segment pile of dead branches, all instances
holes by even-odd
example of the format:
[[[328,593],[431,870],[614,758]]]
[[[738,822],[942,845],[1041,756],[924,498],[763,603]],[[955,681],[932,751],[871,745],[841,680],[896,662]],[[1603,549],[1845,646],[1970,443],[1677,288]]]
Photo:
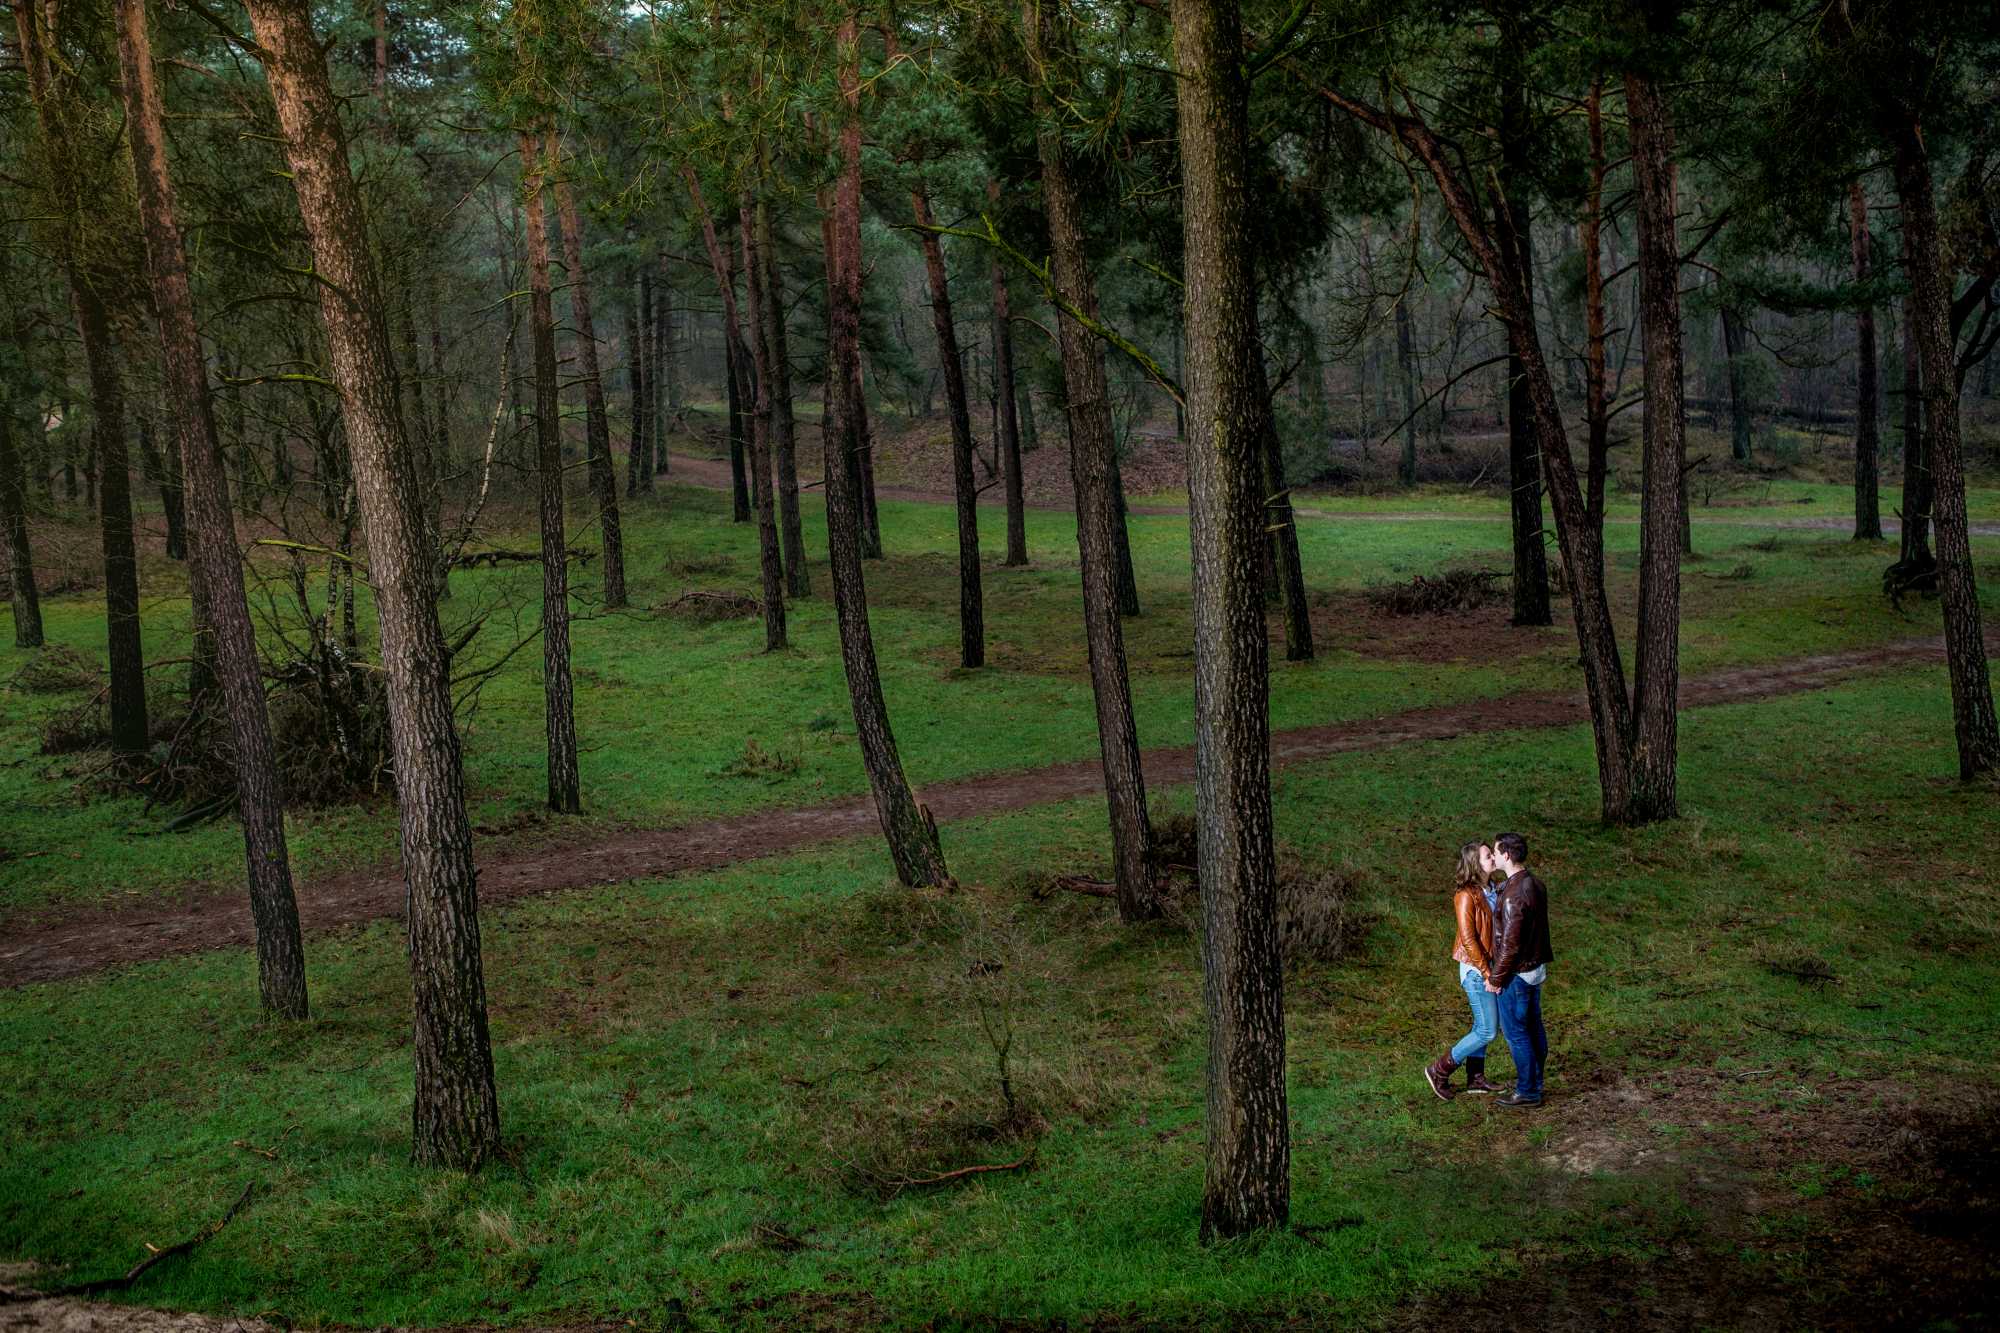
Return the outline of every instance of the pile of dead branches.
[[[1367,600],[1373,608],[1388,615],[1405,616],[1453,614],[1471,611],[1504,598],[1503,583],[1507,576],[1501,571],[1485,568],[1461,568],[1441,572],[1432,576],[1418,575],[1406,583],[1372,585],[1366,591]]]
[[[751,595],[730,591],[690,590],[657,608],[661,612],[696,624],[709,624],[761,615],[763,607],[761,600]]]

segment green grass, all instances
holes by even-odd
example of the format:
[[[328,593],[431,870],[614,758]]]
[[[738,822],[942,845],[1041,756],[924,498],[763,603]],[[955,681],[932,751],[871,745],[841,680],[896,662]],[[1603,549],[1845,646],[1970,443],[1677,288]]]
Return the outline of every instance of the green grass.
[[[597,611],[594,566],[580,571],[574,662],[585,818],[564,824],[545,821],[540,650],[530,641],[487,685],[461,724],[474,823],[518,844],[579,835],[610,825],[660,826],[863,792],[822,560],[812,570],[818,596],[791,607],[792,652],[766,657],[755,621],[697,625],[654,611],[690,587],[756,589],[754,533],[728,520],[726,495],[673,486],[661,500],[628,507],[626,530],[633,613]],[[990,667],[971,674],[958,669],[953,516],[948,506],[887,501],[882,507],[887,559],[869,564],[871,610],[897,741],[916,784],[1092,756],[1096,751],[1070,518],[1058,512],[1029,512],[1030,568],[985,570]],[[1563,602],[1550,629],[1509,631],[1500,612],[1459,625],[1460,644],[1412,641],[1441,633],[1434,623],[1386,624],[1365,613],[1364,588],[1459,562],[1508,567],[1508,526],[1498,514],[1490,521],[1345,522],[1308,517],[1299,527],[1321,654],[1316,662],[1273,666],[1272,725],[1285,728],[1378,716],[1412,707],[1575,686],[1575,647]],[[13,910],[240,880],[241,839],[229,823],[158,837],[166,816],[135,798],[92,796],[77,780],[77,764],[35,754],[41,717],[76,696],[32,696],[0,691],[0,811],[13,859],[0,860],[0,906]],[[1886,551],[1825,532],[1714,525],[1697,528],[1698,557],[1685,567],[1684,668],[1697,672],[1938,632],[1936,606],[1890,607],[1877,590]],[[1126,624],[1137,714],[1146,745],[1185,744],[1193,739],[1187,520],[1175,514],[1130,521],[1145,615]],[[533,635],[539,616],[539,569],[531,565],[457,573],[443,616],[452,627],[486,618],[469,658],[487,663]],[[287,825],[302,879],[395,857],[395,811],[386,801],[337,811],[294,811]],[[153,661],[186,656],[187,612],[178,569],[158,559],[145,567],[147,651]],[[101,596],[75,593],[44,604],[50,638],[103,660]],[[1629,644],[1636,581],[1637,527],[1608,529],[1611,593]],[[750,742],[798,761],[794,772],[768,777],[725,776]],[[807,551],[825,550],[820,506],[805,505]],[[1980,538],[1975,552],[1990,567],[2000,539]],[[1987,575],[1983,595],[1994,609],[2000,580]],[[0,651],[0,679],[23,655]],[[502,528],[498,545],[533,545]]]
[[[1569,1177],[1540,1157],[1580,1089],[1643,1067],[1747,1074],[1717,1115],[1791,1106],[1832,1077],[1916,1088],[1992,1077],[1986,1039],[1997,1011],[1994,795],[1949,783],[1949,703],[1937,672],[1907,671],[1830,691],[1685,715],[1682,821],[1630,834],[1598,827],[1586,731],[1519,733],[1334,759],[1282,772],[1275,782],[1278,830],[1314,866],[1346,866],[1376,922],[1363,957],[1294,974],[1288,990],[1296,1233],[1207,1250],[1196,1243],[1203,1052],[1199,960],[1189,937],[1166,927],[1125,930],[1097,899],[1029,896],[1027,877],[1062,866],[1101,871],[1107,858],[1101,803],[1070,803],[949,827],[945,845],[966,890],[942,899],[897,890],[872,838],[714,874],[550,897],[486,914],[486,955],[508,1160],[473,1180],[408,1167],[408,1002],[399,931],[390,922],[310,942],[315,1019],[294,1027],[255,1019],[252,959],[235,952],[0,994],[0,1253],[95,1277],[189,1232],[257,1181],[250,1210],[198,1253],[160,1266],[125,1297],[142,1303],[360,1325],[618,1319],[719,1328],[824,1318],[893,1325],[1030,1320],[1230,1323],[1291,1313],[1344,1321],[1507,1275],[1531,1252],[1570,1260],[1673,1253],[1672,1266],[1745,1263],[1703,1229],[1672,1172]],[[1526,831],[1555,903],[1550,1109],[1542,1120],[1428,1098],[1414,1072],[1463,1026],[1449,961],[1445,879],[1459,838],[1506,825]],[[1759,1224],[1776,1237],[1810,1234],[1812,1197],[1859,1186],[1840,1171],[1789,1168]],[[1044,1132],[993,1138],[1002,1107],[981,1008],[1012,1021],[1016,1086]],[[1018,1159],[1033,1148],[1033,1167],[941,1190],[880,1188],[879,1178]],[[1837,981],[1815,990],[1772,968],[1800,954],[1824,961]],[[1827,1277],[1765,1273],[1810,1300]]]

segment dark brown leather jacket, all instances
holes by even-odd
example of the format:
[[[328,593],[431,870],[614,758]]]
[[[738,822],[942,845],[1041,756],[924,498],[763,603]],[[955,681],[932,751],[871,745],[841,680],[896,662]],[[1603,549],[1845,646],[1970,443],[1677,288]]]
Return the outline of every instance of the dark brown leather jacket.
[[[1482,974],[1489,973],[1492,965],[1493,939],[1493,914],[1480,887],[1462,887],[1455,891],[1454,902],[1456,933],[1452,959],[1478,969]]]
[[[1487,975],[1489,984],[1504,989],[1518,973],[1532,970],[1552,960],[1548,922],[1548,896],[1544,885],[1524,868],[1500,885],[1494,911],[1494,965]]]

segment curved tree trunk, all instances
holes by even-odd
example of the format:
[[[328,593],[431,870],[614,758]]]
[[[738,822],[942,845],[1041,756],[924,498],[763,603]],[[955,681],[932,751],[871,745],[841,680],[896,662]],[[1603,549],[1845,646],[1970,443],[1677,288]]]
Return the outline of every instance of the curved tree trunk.
[[[1249,211],[1247,88],[1242,77],[1242,42],[1234,0],[1173,0],[1183,192],[1190,528],[1194,576],[1197,802],[1203,918],[1204,997],[1208,1020],[1207,1171],[1202,1213],[1203,1238],[1226,1238],[1285,1224],[1289,1207],[1289,1137],[1284,1020],[1270,786],[1266,632],[1259,585],[1265,511],[1259,453],[1270,430],[1260,367]]]
[[[399,417],[381,294],[368,254],[361,203],[338,135],[339,115],[321,47],[304,0],[248,0],[316,272],[332,370],[341,397],[381,628],[408,899],[408,930],[415,1005],[413,1155],[418,1164],[476,1170],[499,1147],[499,1121],[487,1021],[470,825],[465,811],[460,748],[453,721],[449,657],[432,600],[431,539]]]
[[[527,131],[520,136],[525,196],[525,240],[530,278],[535,377],[535,429],[543,583],[542,625],[548,808],[558,813],[580,813],[580,780],[570,664],[568,581],[557,356],[555,345],[552,292],[542,191],[550,163],[541,159],[539,135]]]
[[[1879,393],[1875,318],[1872,306],[1864,306],[1856,311],[1857,366],[1857,394],[1855,447],[1855,541],[1883,541],[1879,503]],[[1856,284],[1865,284],[1871,275],[1871,243],[1866,196],[1860,181],[1852,182],[1849,193],[1853,272]]]
[[[309,1009],[305,963],[283,820],[283,795],[274,753],[255,640],[227,494],[164,143],[164,116],[150,51],[145,0],[117,0],[118,37],[127,128],[160,335],[166,393],[175,426],[193,525],[192,564],[199,573],[207,622],[233,740],[238,799],[259,968],[260,998],[265,1012],[284,1018],[305,1018]]]
[[[1640,300],[1644,345],[1643,485],[1638,617],[1632,702],[1633,720],[1631,799],[1623,821],[1635,824],[1675,817],[1677,810],[1678,637],[1685,486],[1682,328],[1679,300],[1680,257],[1675,220],[1677,203],[1673,127],[1666,101],[1651,76],[1629,71],[1625,76],[1636,206]]]
[[[1996,719],[1968,526],[1965,477],[1961,451],[1956,350],[1949,323],[1950,292],[1942,258],[1930,160],[1919,126],[1913,121],[1890,125],[1888,134],[1908,256],[1912,337],[1922,361],[1926,454],[1931,480],[1938,588],[1943,608],[1946,646],[1961,778],[1968,780],[2000,771],[2000,717]]]
[[[562,166],[557,135],[550,129],[546,135],[546,167],[554,171],[553,181],[586,407],[587,467],[597,507],[602,551],[604,605],[612,609],[628,606],[618,495],[595,331],[588,274],[584,264],[581,221],[570,182]]]
[[[951,885],[934,821],[908,784],[890,727],[870,628],[861,555],[861,505],[849,461],[862,442],[860,339],[861,291],[861,180],[860,45],[858,17],[849,10],[837,32],[838,78],[846,109],[838,140],[841,163],[828,236],[829,350],[829,400],[834,413],[823,431],[828,540],[835,609],[857,737],[883,832],[900,880],[911,887]]]
[[[930,292],[933,322],[947,397],[951,431],[959,564],[961,667],[976,668],[984,665],[983,595],[977,520],[977,485],[974,470],[974,449],[963,363],[957,341],[942,245],[936,232],[928,198],[921,188],[910,194]]]
[[[1058,338],[1066,389],[1086,635],[1114,853],[1120,919],[1130,922],[1156,917],[1160,910],[1151,874],[1152,838],[1118,602],[1118,512],[1112,422],[1102,346],[1088,330],[1066,314],[1058,314]],[[1095,285],[1084,253],[1081,209],[1059,128],[1042,81],[1052,73],[1051,62],[1068,60],[1068,41],[1059,31],[1056,7],[1041,0],[1025,0],[1023,22],[1035,92],[1036,134],[1050,238],[1052,281],[1066,304],[1093,317],[1097,308]]]

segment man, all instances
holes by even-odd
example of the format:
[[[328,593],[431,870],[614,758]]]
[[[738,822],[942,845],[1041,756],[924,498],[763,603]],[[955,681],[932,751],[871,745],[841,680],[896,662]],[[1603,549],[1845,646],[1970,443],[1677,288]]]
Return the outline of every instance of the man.
[[[1527,844],[1519,833],[1502,833],[1492,843],[1494,862],[1507,877],[1499,888],[1494,907],[1494,956],[1485,987],[1497,997],[1498,1017],[1517,1070],[1515,1090],[1495,1098],[1499,1105],[1517,1108],[1539,1106],[1543,1100],[1543,1076],[1548,1044],[1542,1017],[1541,990],[1552,955],[1549,939],[1547,890],[1526,868]]]

